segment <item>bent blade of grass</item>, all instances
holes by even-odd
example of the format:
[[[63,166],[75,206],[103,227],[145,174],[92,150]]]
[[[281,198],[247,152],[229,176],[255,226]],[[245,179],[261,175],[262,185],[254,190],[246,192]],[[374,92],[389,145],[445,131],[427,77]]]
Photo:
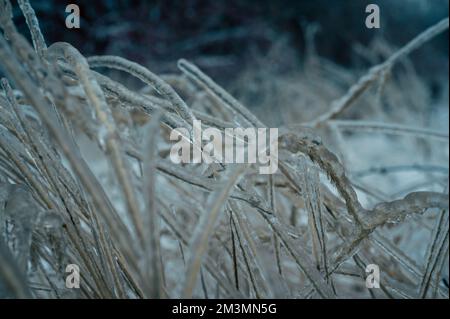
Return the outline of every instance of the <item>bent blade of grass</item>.
[[[104,94],[95,78],[90,71],[89,66],[85,58],[73,47],[67,43],[58,42],[51,45],[48,50],[49,54],[56,58],[60,57],[65,59],[73,68],[83,86],[83,88],[95,111],[98,119],[105,131],[99,130],[102,135],[98,139],[105,139],[105,143],[107,148],[110,153],[110,157],[123,192],[126,204],[138,239],[141,246],[143,246],[144,231],[142,228],[143,225],[139,207],[131,180],[128,164],[124,158],[122,148],[115,123],[112,117],[111,111],[105,100]]]
[[[246,169],[248,165],[238,165],[238,166],[231,168],[222,187],[215,190],[208,198],[206,205],[206,209],[203,213],[194,231],[189,247],[190,254],[187,264],[186,276],[182,294],[184,298],[191,298],[196,282],[197,277],[200,270],[202,259],[208,247],[208,242],[211,235],[223,209],[223,206],[227,200],[233,188],[239,181]]]
[[[148,278],[148,283],[150,286],[148,291],[151,298],[161,298],[163,289],[162,282],[163,276],[161,266],[159,217],[156,211],[158,209],[156,199],[156,176],[157,148],[160,114],[156,113],[151,120],[146,134],[147,140],[145,148],[144,171],[144,186],[145,210],[142,214],[148,230],[146,233],[145,244],[145,251],[144,258],[146,258],[146,262],[143,270]]]
[[[47,48],[45,41],[40,29],[38,20],[33,9],[28,0],[18,0],[19,5],[22,12],[25,18],[32,37],[33,45],[37,53],[41,59],[45,56],[45,52]]]

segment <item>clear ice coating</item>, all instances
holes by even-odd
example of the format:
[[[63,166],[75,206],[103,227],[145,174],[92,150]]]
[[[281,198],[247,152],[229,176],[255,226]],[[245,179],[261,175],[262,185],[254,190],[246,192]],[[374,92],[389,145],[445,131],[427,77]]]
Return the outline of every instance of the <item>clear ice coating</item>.
[[[224,5],[203,1],[199,9],[194,0],[143,2],[137,8],[151,15],[136,15],[136,8],[117,1],[97,0],[82,8],[82,30],[66,30],[51,0],[45,0],[33,10],[28,0],[20,0],[11,7],[9,0],[0,0],[0,67],[1,71],[0,108],[0,297],[15,298],[354,298],[448,298],[448,113],[448,47],[442,34],[448,32],[447,3],[436,0],[408,11],[408,26],[397,19],[405,14],[404,5],[391,1],[382,12],[382,31],[363,29],[364,10],[356,14],[346,2],[317,7],[321,2],[270,2],[270,11],[248,1],[230,0]],[[173,142],[169,137],[176,127],[183,129],[188,140],[197,120],[213,130],[278,130],[278,170],[267,176],[259,170],[267,160],[244,163],[174,163],[170,158]],[[378,266],[381,272],[380,290],[367,287],[367,265]],[[76,268],[81,271],[81,289],[68,288],[77,278]],[[390,32],[390,28],[402,29],[402,37]],[[196,147],[196,155],[212,149]],[[308,11],[308,21],[296,21]],[[248,132],[245,143],[253,140]],[[23,12],[25,24],[17,15]]]

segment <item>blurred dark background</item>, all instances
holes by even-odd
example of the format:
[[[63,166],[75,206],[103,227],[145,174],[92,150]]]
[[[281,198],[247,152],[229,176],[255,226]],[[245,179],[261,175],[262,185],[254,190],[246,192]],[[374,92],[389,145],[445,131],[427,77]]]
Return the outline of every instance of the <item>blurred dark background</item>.
[[[315,43],[318,54],[344,66],[354,65],[354,51],[351,46],[356,43],[366,45],[376,36],[382,36],[391,44],[400,47],[423,30],[448,15],[448,0],[379,0],[375,1],[351,0],[330,1],[326,0],[305,1],[299,0],[262,0],[258,1],[240,0],[215,1],[199,0],[157,0],[153,1],[123,0],[31,0],[47,42],[65,41],[71,43],[87,56],[97,54],[111,54],[120,55],[148,66],[157,72],[165,72],[175,67],[175,61],[181,57],[193,60],[213,76],[222,75],[226,77],[244,66],[256,52],[263,55],[281,38],[286,39],[300,61],[304,55],[306,26],[314,25],[318,27],[315,38]],[[442,71],[441,57],[448,61],[448,40],[446,35],[436,39],[413,55],[420,72]],[[380,5],[381,29],[367,29],[364,24],[366,17],[365,8],[370,2]],[[65,24],[65,8],[70,2],[80,6],[81,29],[66,29]],[[16,22],[23,34],[27,34],[25,24],[16,4],[15,7]],[[433,49],[433,60],[426,53]]]

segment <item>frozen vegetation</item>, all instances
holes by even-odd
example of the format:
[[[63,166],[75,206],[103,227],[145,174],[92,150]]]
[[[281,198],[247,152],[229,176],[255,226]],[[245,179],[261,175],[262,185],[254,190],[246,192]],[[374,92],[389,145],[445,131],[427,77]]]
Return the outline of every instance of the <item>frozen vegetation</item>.
[[[240,97],[236,99],[193,63],[183,59],[173,62],[180,71],[172,74],[155,74],[146,67],[117,56],[84,56],[70,43],[47,43],[28,0],[18,0],[31,35],[31,43],[16,29],[9,0],[0,0],[0,69],[2,73],[0,99],[0,298],[424,298],[448,298],[448,254],[449,250],[448,169],[449,146],[448,71],[444,71],[439,95],[432,98],[429,84],[417,74],[408,56],[448,30],[449,18],[437,22],[398,49],[380,39],[358,50],[374,65],[364,72],[343,68],[315,54],[313,32],[309,33],[309,49],[302,69],[280,77],[267,60],[287,49],[281,40],[266,57],[255,62],[255,66],[239,74],[229,89]],[[205,127],[279,127],[279,169],[274,175],[261,175],[256,164],[175,164],[169,159],[171,129],[182,127],[191,132],[193,120],[200,119]],[[380,288],[366,288],[366,266],[375,263],[380,269]],[[79,289],[66,288],[67,265],[77,265],[81,275]],[[141,81],[137,89],[109,76],[111,68]],[[244,106],[258,100],[258,108]]]

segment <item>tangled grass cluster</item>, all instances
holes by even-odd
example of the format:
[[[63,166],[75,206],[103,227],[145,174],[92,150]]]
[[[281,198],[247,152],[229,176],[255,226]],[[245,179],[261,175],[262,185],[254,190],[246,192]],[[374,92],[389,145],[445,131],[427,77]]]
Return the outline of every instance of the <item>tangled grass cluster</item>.
[[[448,147],[448,133],[426,128],[355,119],[339,119],[374,86],[379,97],[400,80],[389,77],[393,67],[430,39],[448,29],[448,18],[429,28],[358,80],[321,115],[300,125],[287,125],[279,130],[279,171],[272,175],[259,175],[255,164],[173,164],[169,158],[171,129],[183,127],[191,131],[193,119],[200,119],[205,126],[222,129],[232,127],[267,127],[262,121],[193,64],[185,60],[178,61],[179,74],[158,76],[143,66],[116,56],[95,56],[86,58],[69,43],[55,43],[47,47],[34,12],[27,0],[17,0],[31,32],[32,45],[15,29],[10,1],[0,0],[0,65],[6,76],[1,81],[3,90],[0,97],[0,297],[15,298],[331,298],[362,297],[387,298],[448,298],[448,283],[445,278],[448,265],[448,168],[437,167],[441,174],[437,178],[434,166],[403,167],[425,171],[428,190],[398,189],[396,194],[387,195],[360,181],[345,163],[346,154],[342,147],[347,137],[362,131],[411,138],[417,147],[439,155]],[[131,89],[94,69],[113,69],[122,71],[140,80],[145,85],[139,90]],[[380,289],[366,289],[367,264],[378,264],[381,272]],[[81,277],[80,289],[70,289],[65,286],[68,264],[78,265]],[[406,244],[418,235],[427,240],[423,257],[414,256]],[[374,105],[371,110],[380,114],[383,110]],[[378,173],[373,169],[362,174]]]

